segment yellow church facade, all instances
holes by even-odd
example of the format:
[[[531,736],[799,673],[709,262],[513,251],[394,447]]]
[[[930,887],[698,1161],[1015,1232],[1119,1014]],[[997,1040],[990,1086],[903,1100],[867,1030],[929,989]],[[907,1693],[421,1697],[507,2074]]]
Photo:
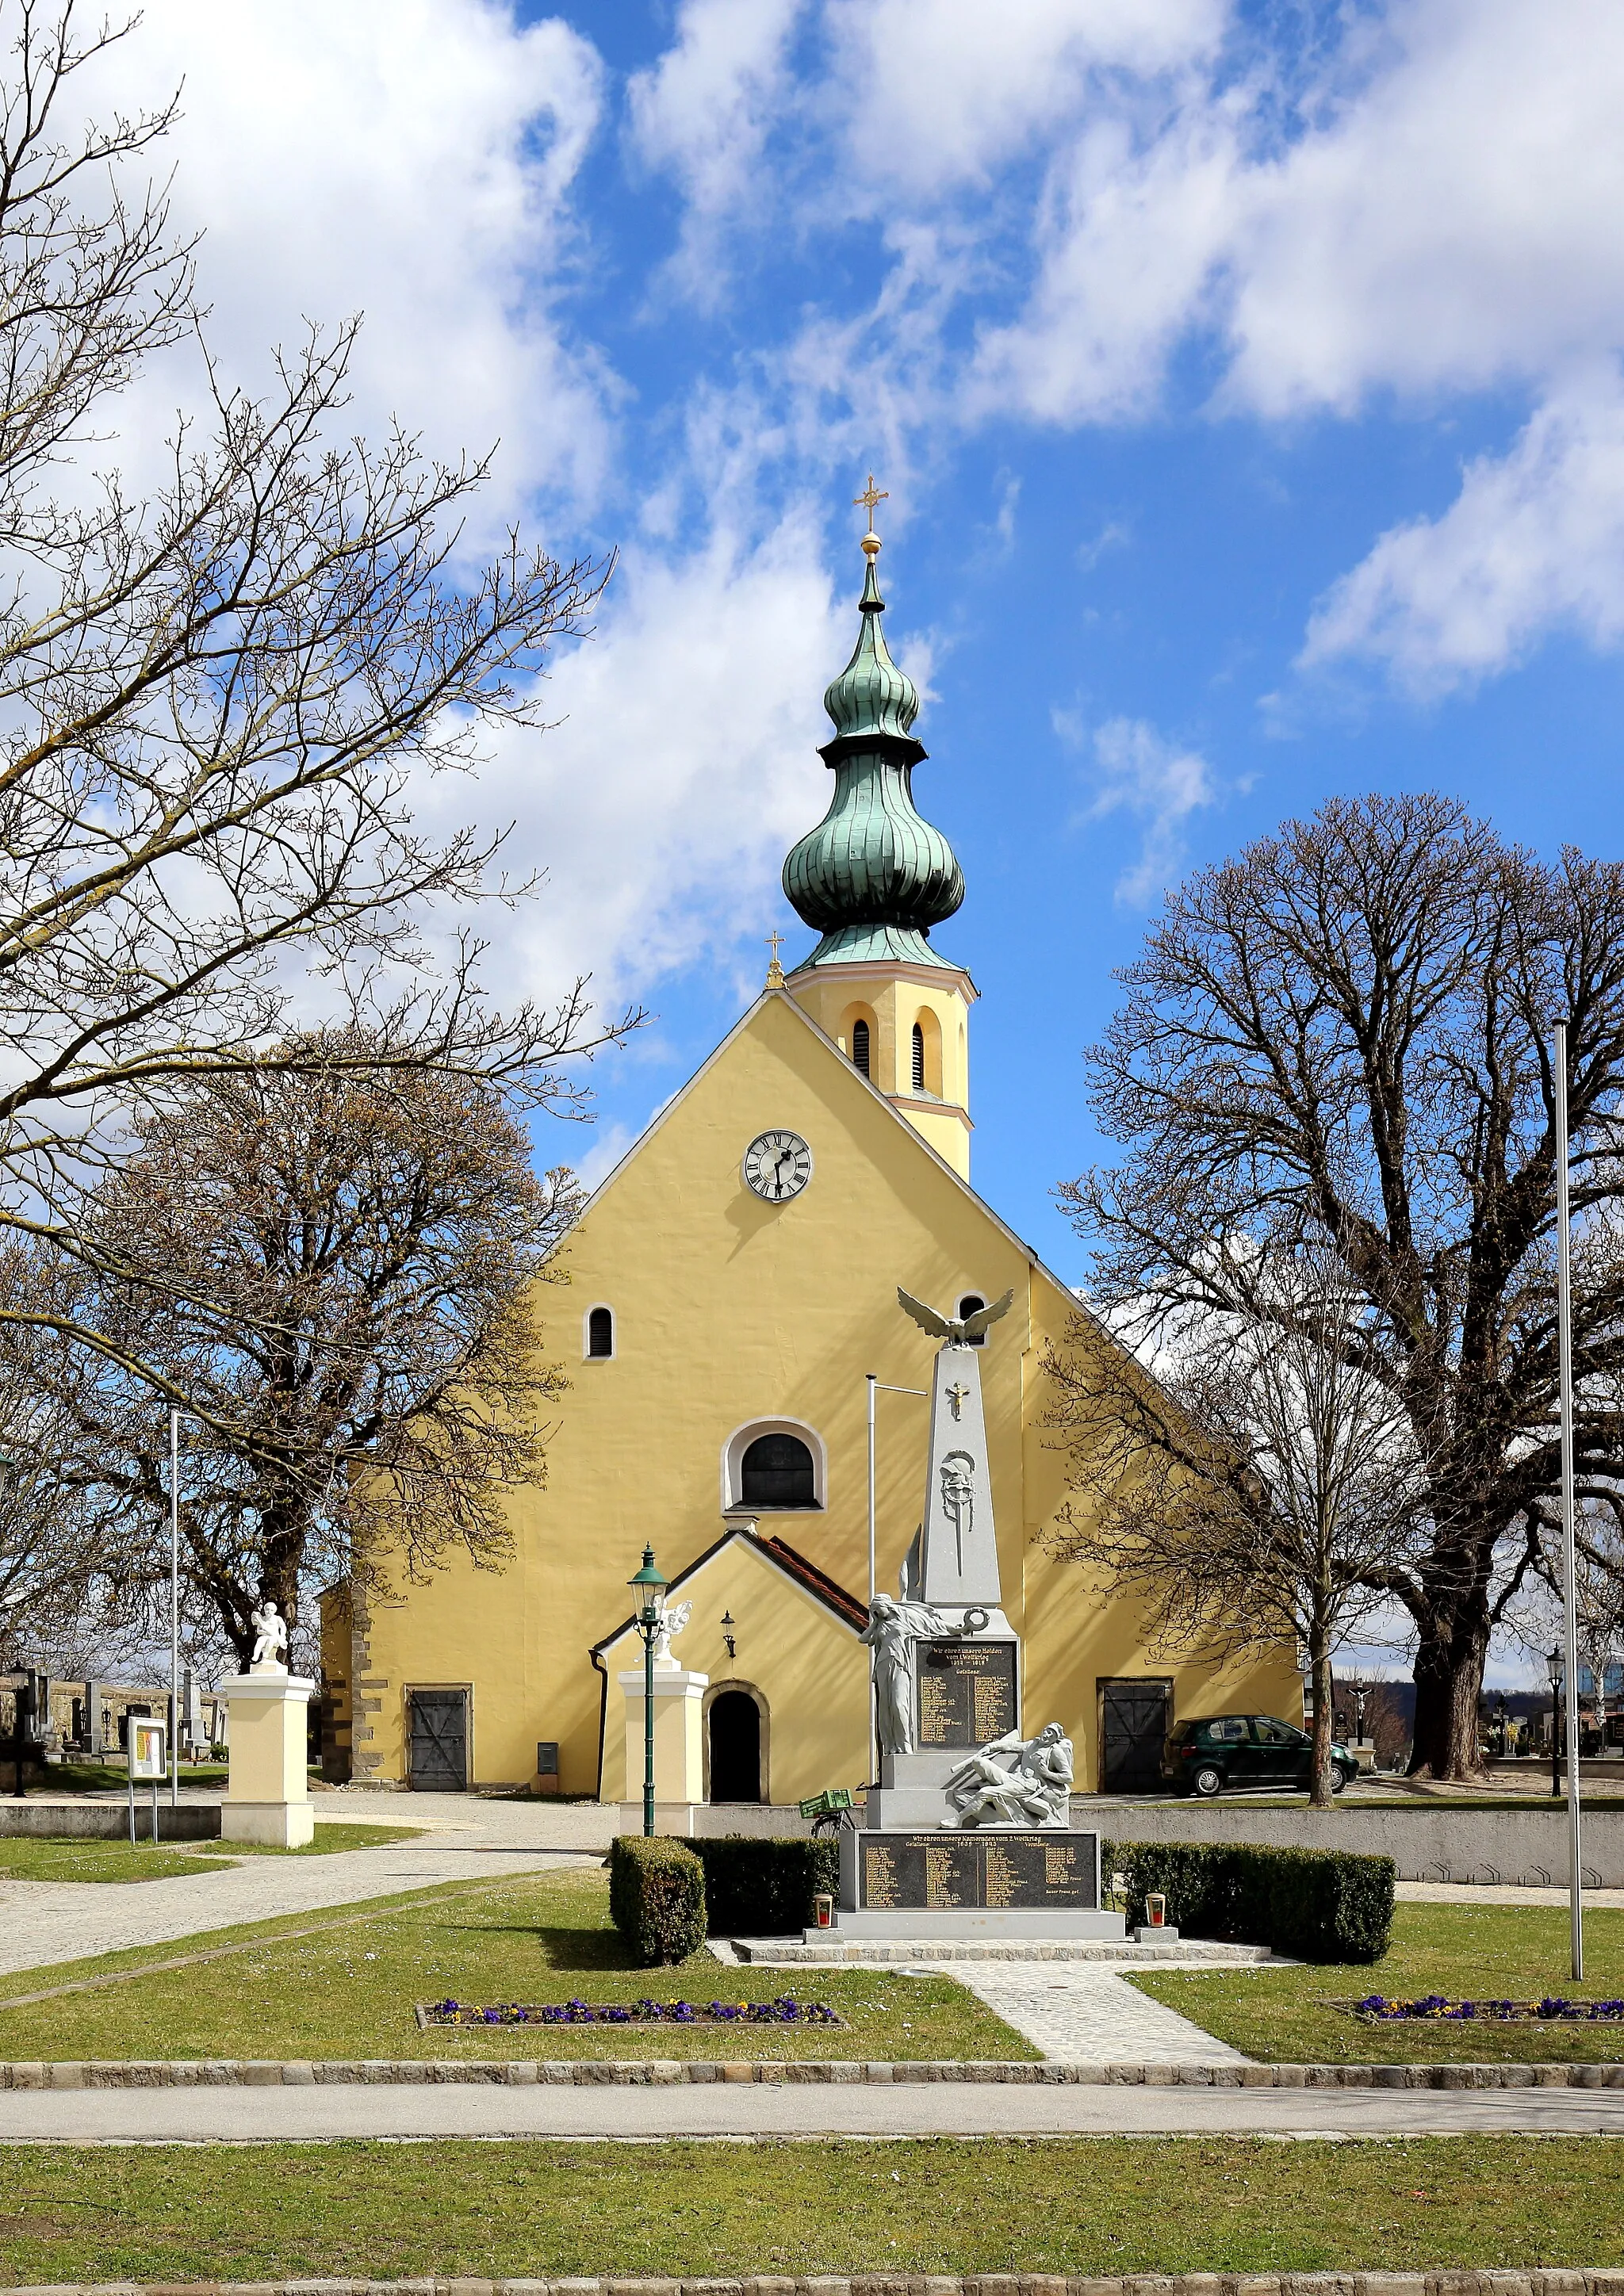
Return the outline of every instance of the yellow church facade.
[[[650,1546],[686,1616],[670,1655],[682,1670],[685,1763],[661,1724],[660,1801],[786,1803],[873,1776],[868,1653],[858,1640],[873,1590],[894,1592],[922,1512],[932,1342],[898,1307],[898,1285],[952,1316],[1014,1293],[979,1356],[1005,1611],[1020,1640],[1022,1729],[1058,1719],[1074,1740],[1079,1791],[1149,1784],[1163,1731],[1185,1716],[1237,1710],[1301,1716],[1295,1653],[1210,1667],[1148,1652],[1137,1605],[1105,1595],[1046,1544],[1068,1491],[1068,1463],[1050,1428],[1046,1349],[1078,1343],[1079,1301],[970,1186],[969,976],[931,947],[929,925],[963,898],[956,861],[912,808],[914,691],[885,652],[871,536],[859,646],[825,700],[835,726],[832,813],[786,864],[785,891],[824,938],[787,980],[775,961],[764,993],[594,1195],[534,1299],[546,1355],[567,1369],[568,1390],[551,1406],[545,1480],[507,1496],[513,1555],[500,1572],[454,1562],[425,1586],[351,1603],[339,1589],[324,1605],[324,1665],[334,1767],[379,1786],[504,1784],[630,1800],[642,1780],[642,1702],[628,1693],[644,1653],[627,1585]],[[875,1425],[871,1581],[870,1379]],[[1080,1344],[1114,1344],[1090,1324]]]

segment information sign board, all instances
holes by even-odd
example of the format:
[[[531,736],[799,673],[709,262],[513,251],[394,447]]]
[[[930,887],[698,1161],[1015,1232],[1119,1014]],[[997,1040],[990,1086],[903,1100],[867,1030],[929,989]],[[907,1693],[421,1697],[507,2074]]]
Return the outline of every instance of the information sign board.
[[[167,1724],[164,1718],[131,1717],[128,1727],[129,1775],[132,1780],[152,1781],[161,1780],[167,1775]]]

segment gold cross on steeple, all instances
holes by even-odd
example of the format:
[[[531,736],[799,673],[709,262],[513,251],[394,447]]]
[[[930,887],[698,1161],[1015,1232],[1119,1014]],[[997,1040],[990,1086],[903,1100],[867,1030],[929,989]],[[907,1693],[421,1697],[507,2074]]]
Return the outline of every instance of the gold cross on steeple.
[[[869,474],[865,491],[854,499],[854,506],[865,506],[869,514],[868,531],[871,535],[874,532],[874,510],[879,502],[889,499],[889,490],[877,490],[875,487],[874,475],[871,471]]]
[[[772,952],[765,986],[769,989],[784,987],[784,978],[778,954],[783,938],[775,929],[765,939]]]

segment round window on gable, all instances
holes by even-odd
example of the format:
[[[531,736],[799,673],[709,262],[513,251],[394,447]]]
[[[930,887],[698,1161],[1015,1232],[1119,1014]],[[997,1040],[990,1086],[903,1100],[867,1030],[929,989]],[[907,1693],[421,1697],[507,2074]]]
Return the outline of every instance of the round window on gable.
[[[817,1506],[814,1461],[809,1447],[799,1438],[783,1431],[759,1435],[745,1447],[740,1464],[740,1502],[746,1508],[811,1510]]]
[[[962,1297],[958,1302],[957,1316],[961,1321],[982,1309],[988,1303],[981,1295],[972,1293]],[[969,1344],[975,1347],[985,1347],[987,1343],[987,1333],[982,1332],[970,1340]]]
[[[611,1309],[601,1305],[593,1308],[587,1315],[586,1356],[588,1360],[605,1360],[613,1358],[615,1351],[614,1317]]]

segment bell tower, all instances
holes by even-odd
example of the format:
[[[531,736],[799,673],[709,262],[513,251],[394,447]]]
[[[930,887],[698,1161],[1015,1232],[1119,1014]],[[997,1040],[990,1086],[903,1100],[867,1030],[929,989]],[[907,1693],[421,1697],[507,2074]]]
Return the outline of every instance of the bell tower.
[[[857,644],[849,661],[824,695],[835,734],[819,751],[835,779],[825,818],[791,849],[782,876],[790,906],[823,937],[784,984],[811,1017],[957,1172],[969,1177],[968,1011],[978,994],[966,971],[931,948],[929,931],[957,912],[964,895],[964,875],[949,844],[915,808],[911,773],[928,754],[911,732],[919,707],[917,690],[890,658],[880,624],[885,607],[876,581],[881,540],[872,526],[876,494],[872,478],[863,497],[871,522],[860,543],[866,561]]]

